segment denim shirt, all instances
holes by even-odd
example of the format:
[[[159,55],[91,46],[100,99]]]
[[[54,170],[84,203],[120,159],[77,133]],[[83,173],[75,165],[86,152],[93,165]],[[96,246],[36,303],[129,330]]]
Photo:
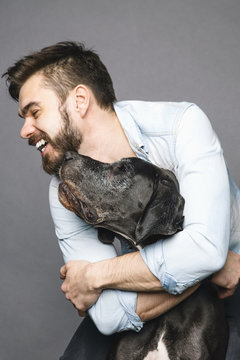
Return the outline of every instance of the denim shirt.
[[[226,166],[221,145],[207,117],[197,105],[190,103],[128,101],[116,102],[114,108],[131,147],[138,157],[174,172],[179,182],[181,195],[185,198],[184,219],[184,230],[164,240],[160,239],[153,244],[147,246],[140,251],[142,258],[151,271],[160,281],[164,289],[173,294],[177,294],[218,270],[224,265],[228,249],[240,253],[240,192],[230,175]],[[97,237],[97,231],[61,205],[58,200],[57,189],[59,181],[57,177],[53,177],[50,186],[50,207],[59,243],[65,262],[75,259],[83,259],[93,262],[111,258],[117,255],[114,246],[102,244]],[[88,311],[99,330],[104,334],[108,334],[129,329],[139,331],[143,324],[135,311],[136,307],[137,296],[135,292],[112,290],[104,290],[96,303]]]

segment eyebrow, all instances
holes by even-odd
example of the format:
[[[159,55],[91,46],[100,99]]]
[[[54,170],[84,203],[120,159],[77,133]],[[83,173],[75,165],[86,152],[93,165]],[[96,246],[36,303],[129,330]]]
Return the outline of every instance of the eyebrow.
[[[19,117],[24,118],[29,111],[31,107],[36,106],[40,106],[40,103],[35,101],[31,102],[30,102],[25,106],[24,107],[22,110],[19,110],[18,115]]]

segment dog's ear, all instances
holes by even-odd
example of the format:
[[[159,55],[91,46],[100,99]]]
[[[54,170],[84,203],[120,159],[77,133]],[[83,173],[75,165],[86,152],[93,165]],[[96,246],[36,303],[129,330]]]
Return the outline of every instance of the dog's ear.
[[[112,244],[114,240],[115,234],[115,233],[111,231],[104,228],[98,228],[98,239],[103,243],[108,244]]]
[[[161,182],[158,177],[155,181],[153,188],[153,192],[150,200],[146,206],[142,215],[136,227],[135,237],[136,239],[136,244],[146,245],[148,243],[152,242],[151,240],[158,235],[167,236],[171,235],[182,229],[181,224],[174,223],[173,216],[174,210],[172,200],[171,191],[167,186],[162,186]]]

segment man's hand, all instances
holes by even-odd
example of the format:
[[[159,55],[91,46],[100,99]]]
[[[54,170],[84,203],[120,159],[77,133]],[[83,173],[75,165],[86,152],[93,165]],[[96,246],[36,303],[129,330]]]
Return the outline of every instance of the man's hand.
[[[97,300],[101,293],[101,290],[97,289],[97,290],[92,287],[91,283],[88,278],[89,270],[91,263],[84,261],[78,261],[73,260],[61,267],[60,272],[60,278],[64,280],[64,281],[60,289],[65,293],[65,297],[72,302],[72,303],[77,309],[80,316],[87,316],[86,312]]]
[[[221,298],[225,298],[229,296],[233,295],[239,282],[240,276],[240,255],[229,250],[226,262],[223,268],[212,276],[212,282],[219,286],[219,297]]]

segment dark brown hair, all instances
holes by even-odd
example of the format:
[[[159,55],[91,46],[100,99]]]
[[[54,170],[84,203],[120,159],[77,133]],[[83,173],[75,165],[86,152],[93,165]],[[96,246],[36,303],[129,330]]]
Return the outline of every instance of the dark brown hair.
[[[99,106],[106,109],[113,108],[113,103],[116,99],[111,78],[105,66],[101,61],[98,55],[93,51],[88,49],[81,43],[69,41],[65,41],[42,49],[20,59],[1,76],[6,76],[6,80],[9,92],[12,98],[18,101],[19,97],[19,93],[22,86],[31,76],[38,72],[44,75],[44,85],[52,88],[63,103],[66,99],[70,91],[79,84],[83,84],[89,87],[93,93]]]

